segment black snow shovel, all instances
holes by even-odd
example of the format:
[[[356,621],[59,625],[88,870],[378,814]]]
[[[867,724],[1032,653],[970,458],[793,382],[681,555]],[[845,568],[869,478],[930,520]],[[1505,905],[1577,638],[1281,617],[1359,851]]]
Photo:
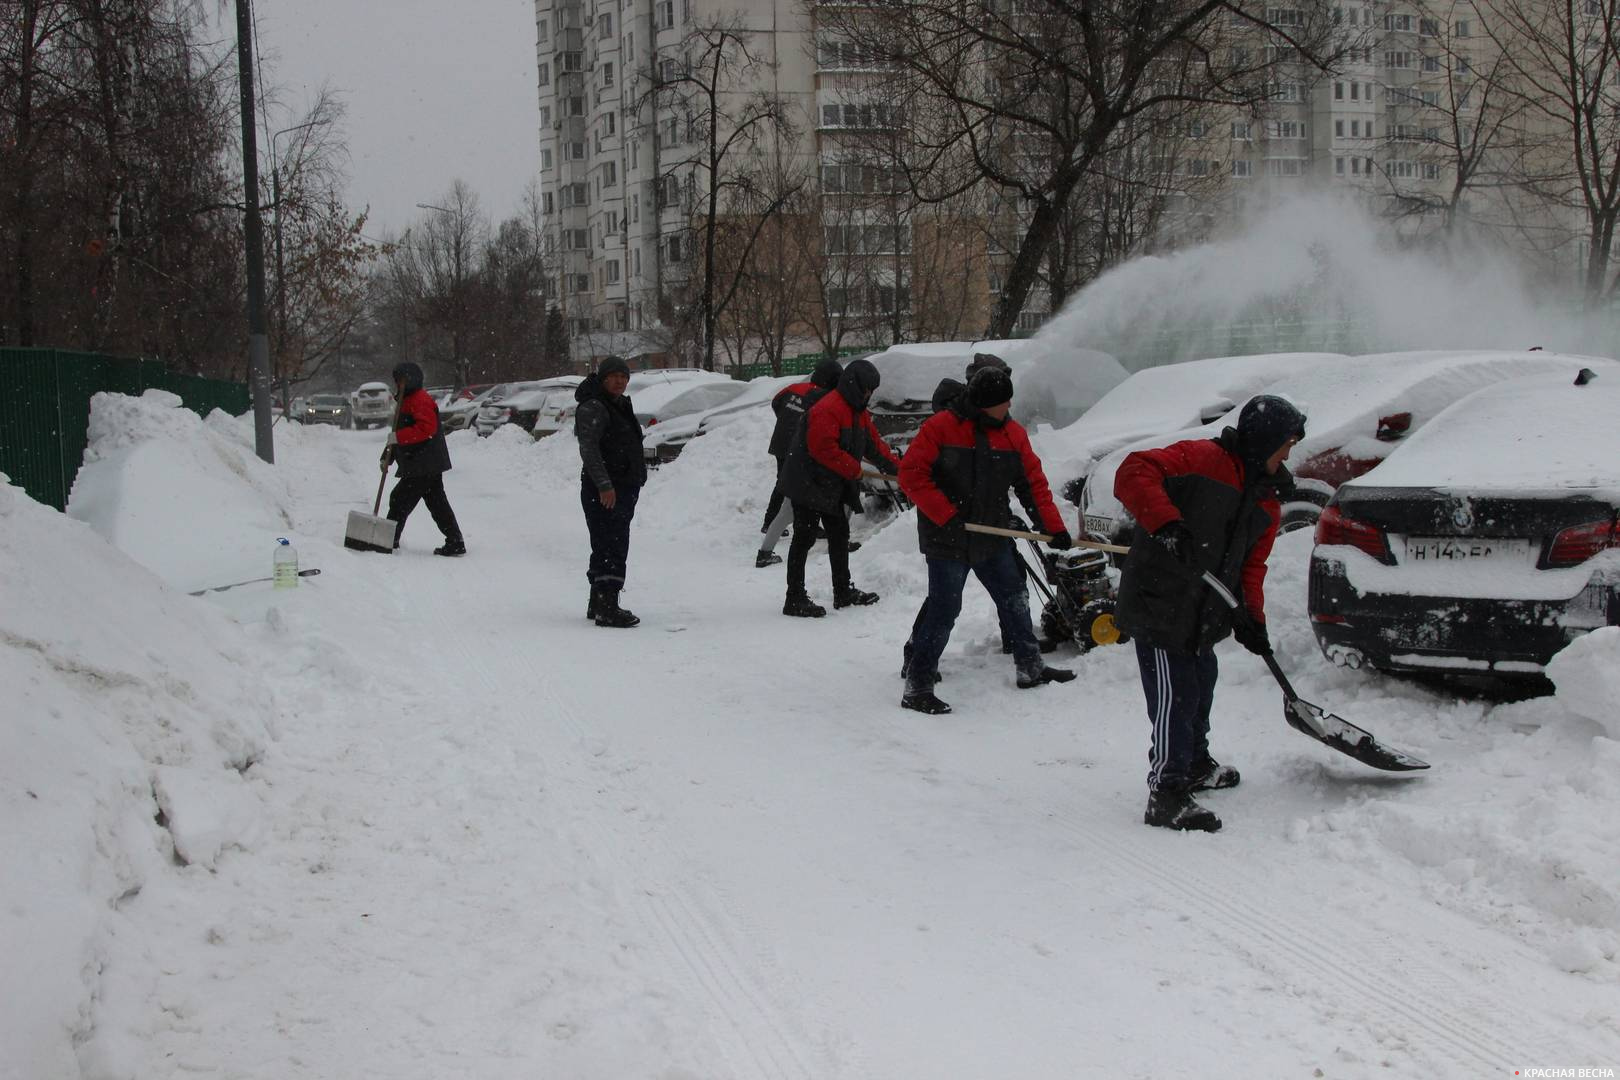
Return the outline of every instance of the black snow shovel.
[[[1289,726],[1338,751],[1376,769],[1399,772],[1422,770],[1430,767],[1427,763],[1383,744],[1368,731],[1299,697],[1271,652],[1266,651],[1262,658],[1284,693],[1284,716]],[[1202,579],[1233,612],[1234,618],[1252,625],[1252,620],[1237,598],[1221,581],[1208,571],[1201,573]]]
[[[378,516],[383,490],[387,480],[388,466],[386,461],[381,467],[381,475],[372,514],[367,515],[360,511],[349,511],[344,546],[352,550],[391,553],[395,550],[398,531],[397,523],[385,517]],[[389,428],[391,435],[396,429],[402,395],[397,395]]]

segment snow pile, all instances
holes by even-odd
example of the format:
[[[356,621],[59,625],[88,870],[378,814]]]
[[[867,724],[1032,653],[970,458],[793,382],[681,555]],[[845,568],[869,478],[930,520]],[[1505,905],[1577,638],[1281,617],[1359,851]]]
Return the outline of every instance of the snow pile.
[[[758,548],[758,530],[776,478],[775,460],[766,452],[775,419],[770,409],[752,410],[736,420],[688,442],[678,457],[652,471],[637,510],[636,529],[655,528],[664,534],[700,536],[704,544],[724,545],[741,552]],[[572,439],[571,444],[577,471],[578,450]]]
[[[136,941],[122,940],[121,907],[156,882],[187,873],[176,864],[212,867],[226,848],[251,846],[260,831],[259,801],[249,769],[265,750],[273,724],[267,694],[239,628],[209,606],[173,591],[82,523],[43,507],[9,485],[0,492],[0,681],[8,696],[0,721],[0,862],[6,866],[6,904],[0,908],[0,1040],[9,1077],[77,1076],[122,1036],[99,1027],[91,1006],[113,971],[125,978],[158,962]],[[158,396],[118,404],[99,394],[97,436],[104,457],[122,455],[132,493],[155,497],[147,471],[165,462],[199,485],[211,485],[225,512],[242,508],[244,492],[259,487],[244,469],[235,488],[220,478],[234,458],[228,440]],[[124,506],[124,517],[108,510],[101,520],[139,544],[145,507],[132,508],[104,471],[103,508]],[[232,526],[219,519],[184,523],[188,537]],[[192,558],[206,549],[188,543],[176,546]],[[182,436],[177,445],[157,448],[164,435]]]
[[[1620,740],[1620,627],[1610,626],[1597,629],[1577,639],[1554,656],[1546,671],[1557,688],[1558,701],[1570,712],[1601,725],[1611,739]]]
[[[267,573],[274,539],[291,532],[290,495],[284,478],[254,455],[251,422],[216,412],[206,421],[182,406],[179,396],[150,389],[139,398],[101,392],[92,397],[88,449],[69,499],[68,512],[170,584],[188,590],[230,580],[239,570],[239,550],[260,550]],[[290,427],[277,427],[278,439],[293,438]]]

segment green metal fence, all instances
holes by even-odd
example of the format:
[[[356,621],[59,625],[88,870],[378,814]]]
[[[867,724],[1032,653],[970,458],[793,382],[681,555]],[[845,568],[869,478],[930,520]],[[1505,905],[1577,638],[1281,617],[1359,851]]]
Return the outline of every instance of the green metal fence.
[[[818,362],[824,358],[826,354],[818,351],[784,358],[782,362],[781,375],[791,375],[810,374]],[[730,369],[733,378],[745,381],[774,374],[769,363],[742,365]],[[837,350],[837,355],[841,357],[873,352],[873,347],[842,347]]]
[[[128,359],[97,354],[48,349],[0,348],[0,471],[39,501],[64,511],[87,444],[91,396],[102,391],[136,395],[153,388],[176,393],[187,407],[204,416],[216,407],[237,415],[250,409],[250,391],[245,384],[203,378],[170,372],[161,361]]]

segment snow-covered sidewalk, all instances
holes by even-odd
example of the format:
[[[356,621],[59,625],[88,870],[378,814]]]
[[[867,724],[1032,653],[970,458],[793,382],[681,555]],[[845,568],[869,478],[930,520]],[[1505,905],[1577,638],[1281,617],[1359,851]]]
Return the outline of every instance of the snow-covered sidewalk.
[[[699,441],[652,479],[637,516],[626,600],[644,625],[613,632],[586,623],[577,453],[568,439],[454,437],[447,485],[472,553],[444,561],[425,511],[392,558],[342,550],[343,516],[374,491],[381,435],[282,429],[274,470],[252,460],[240,422],[197,422],[155,400],[103,399],[103,434],[74,506],[97,533],[0,488],[0,662],[25,714],[3,722],[1,855],[18,872],[0,911],[0,947],[30,962],[0,976],[0,1076],[30,1077],[746,1078],[1363,1076],[1476,1077],[1547,1066],[1620,1067],[1620,821],[1613,812],[1620,742],[1558,698],[1495,707],[1324,665],[1303,618],[1307,534],[1278,543],[1269,594],[1279,654],[1305,692],[1435,765],[1415,778],[1373,773],[1285,729],[1276,687],[1246,653],[1223,648],[1214,750],[1244,771],[1243,786],[1208,799],[1227,822],[1218,836],[1168,834],[1142,826],[1147,729],[1132,652],[1105,648],[1078,660],[1075,683],[1016,691],[988,603],[970,595],[945,662],[947,718],[899,710],[898,652],[924,588],[912,521],[891,523],[854,556],[855,579],[883,602],[818,620],[783,619],[781,571],[751,568],[770,475],[763,428],[739,422]],[[267,572],[274,535],[290,535],[319,575],[288,594],[257,585],[192,600],[183,591]],[[1620,660],[1620,642],[1593,639],[1589,697]],[[102,542],[99,532],[167,580],[167,588]],[[825,559],[812,557],[811,592],[828,593]]]

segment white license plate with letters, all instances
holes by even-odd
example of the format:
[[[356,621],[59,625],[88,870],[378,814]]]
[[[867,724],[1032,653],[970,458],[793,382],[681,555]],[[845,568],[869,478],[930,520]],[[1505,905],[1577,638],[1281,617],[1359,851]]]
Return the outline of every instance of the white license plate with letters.
[[[1483,561],[1498,562],[1527,562],[1530,554],[1530,542],[1526,539],[1450,537],[1408,537],[1405,542],[1405,563],[1410,564],[1448,564]]]

